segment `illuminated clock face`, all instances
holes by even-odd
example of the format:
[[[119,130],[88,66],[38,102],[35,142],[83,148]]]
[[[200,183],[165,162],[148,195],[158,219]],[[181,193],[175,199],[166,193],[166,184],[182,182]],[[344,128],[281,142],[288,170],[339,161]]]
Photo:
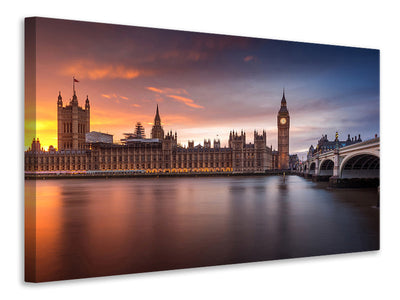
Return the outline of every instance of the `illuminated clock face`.
[[[282,125],[286,124],[286,118],[282,118],[281,117],[280,122]]]

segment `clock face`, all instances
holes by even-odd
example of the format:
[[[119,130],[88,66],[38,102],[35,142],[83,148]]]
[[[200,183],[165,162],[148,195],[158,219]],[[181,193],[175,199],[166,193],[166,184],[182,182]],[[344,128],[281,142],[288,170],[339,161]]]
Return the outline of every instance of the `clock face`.
[[[286,124],[286,118],[282,118],[281,117],[280,122],[282,125]]]

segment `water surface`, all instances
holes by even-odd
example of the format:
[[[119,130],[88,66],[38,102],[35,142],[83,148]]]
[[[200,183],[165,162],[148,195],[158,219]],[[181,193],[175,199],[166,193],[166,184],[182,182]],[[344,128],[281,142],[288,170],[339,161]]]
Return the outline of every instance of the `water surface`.
[[[36,217],[36,235],[30,224],[26,225],[28,253],[36,253],[36,271],[28,270],[28,277],[36,273],[36,281],[44,281],[130,273],[267,260],[379,249],[379,209],[374,208],[378,200],[377,189],[328,189],[326,183],[314,183],[298,176],[287,176],[285,182],[278,176],[257,177],[219,177],[80,179],[26,181],[26,214],[32,218]],[[31,245],[36,239],[36,247]],[[34,199],[36,191],[36,210]]]

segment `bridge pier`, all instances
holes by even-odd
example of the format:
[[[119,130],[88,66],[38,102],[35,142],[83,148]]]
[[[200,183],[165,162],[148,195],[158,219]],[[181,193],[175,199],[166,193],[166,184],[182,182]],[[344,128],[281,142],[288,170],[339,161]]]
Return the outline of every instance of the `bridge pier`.
[[[337,147],[334,151],[334,162],[333,173],[333,177],[339,177],[340,175],[340,163],[339,150]]]
[[[304,178],[309,179],[311,179],[313,175],[308,173],[304,173]]]
[[[333,188],[354,188],[373,187],[378,187],[380,184],[380,179],[378,178],[341,178],[333,176],[329,178],[329,186]]]
[[[312,181],[315,182],[320,182],[324,181],[325,182],[329,181],[329,180],[331,176],[329,175],[312,175]]]
[[[315,170],[313,176],[313,177],[315,176],[319,176],[320,168],[320,161],[319,154],[317,154],[315,162]]]

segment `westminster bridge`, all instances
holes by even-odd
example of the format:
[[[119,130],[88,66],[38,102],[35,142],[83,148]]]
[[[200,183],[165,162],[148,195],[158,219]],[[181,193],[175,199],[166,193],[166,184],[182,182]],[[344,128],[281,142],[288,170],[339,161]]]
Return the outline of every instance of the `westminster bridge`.
[[[379,186],[380,162],[380,138],[378,137],[366,141],[354,144],[322,153],[317,153],[310,157],[305,161],[297,165],[296,171],[301,175],[307,178],[312,178],[313,181],[329,181],[331,186],[371,186]]]

